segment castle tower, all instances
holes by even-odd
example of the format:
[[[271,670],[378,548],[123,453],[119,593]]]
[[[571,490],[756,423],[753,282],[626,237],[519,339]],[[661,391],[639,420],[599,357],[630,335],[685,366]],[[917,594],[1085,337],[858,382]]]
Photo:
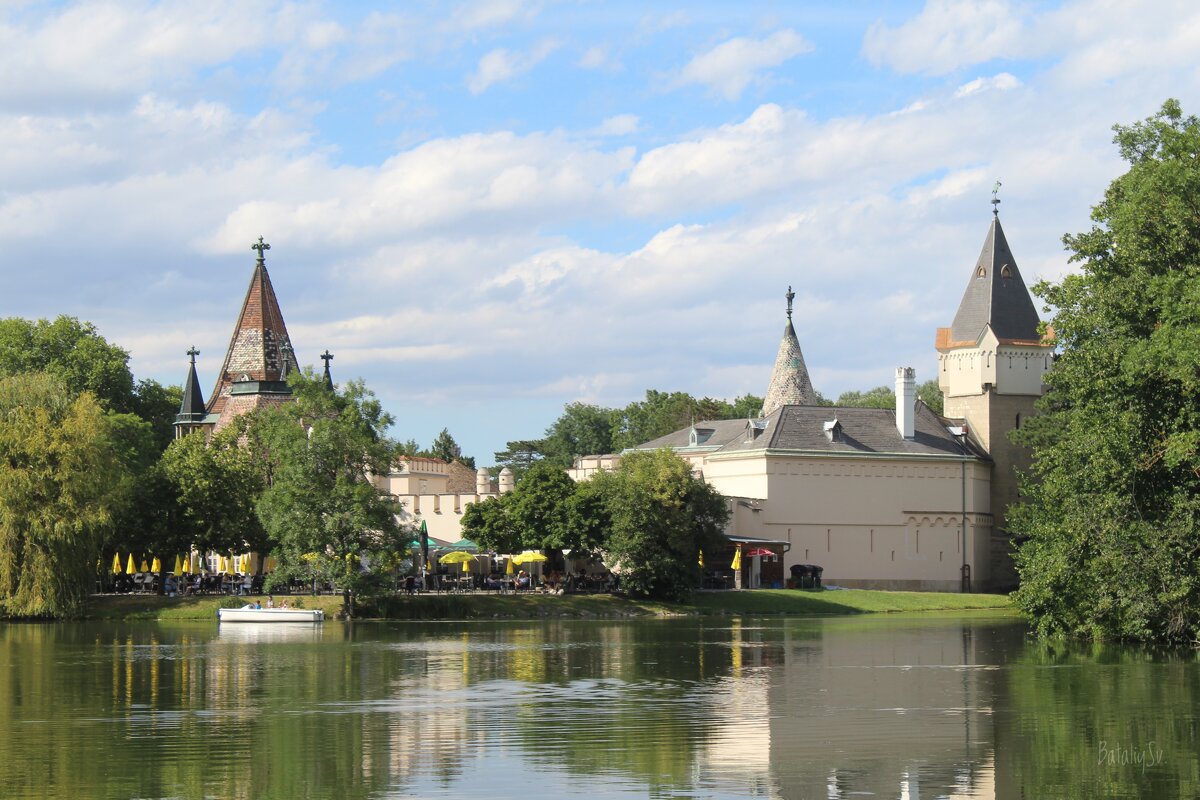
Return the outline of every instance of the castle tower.
[[[787,320],[766,396],[760,417],[766,417],[784,405],[816,405],[816,395],[811,383],[797,336],[792,323],[792,306],[795,295],[790,286],[787,293]]]
[[[943,393],[946,417],[965,419],[969,434],[993,459],[991,482],[991,508],[993,514],[991,572],[993,589],[1013,587],[1017,580],[1011,561],[1011,542],[1006,526],[1006,509],[1018,499],[1016,470],[1029,467],[1030,453],[1009,441],[1008,433],[1021,425],[1022,420],[1035,413],[1034,403],[1043,393],[1043,377],[1051,366],[1053,345],[1038,332],[1039,318],[998,219],[997,208],[951,327],[937,329],[936,347],[939,355],[939,385]]]
[[[175,438],[179,439],[204,425],[207,414],[195,367],[195,358],[200,352],[193,347],[186,352],[190,359],[189,372],[183,388],[183,395],[179,411],[173,424],[175,429]]]
[[[220,429],[235,417],[260,407],[284,403],[291,397],[286,381],[287,372],[298,367],[279,305],[265,265],[264,252],[271,247],[260,239],[250,247],[258,253],[251,280],[226,356],[208,405],[208,412],[216,416],[216,428]]]

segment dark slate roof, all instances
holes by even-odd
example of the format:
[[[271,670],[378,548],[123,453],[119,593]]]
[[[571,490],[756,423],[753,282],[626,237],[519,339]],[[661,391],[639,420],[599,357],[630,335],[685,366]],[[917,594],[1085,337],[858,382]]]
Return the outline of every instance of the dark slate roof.
[[[988,323],[1000,340],[1038,341],[1040,337],[1038,333],[1039,317],[1007,242],[998,217],[994,217],[989,229],[979,258],[971,273],[970,279],[951,327],[951,339],[955,342],[976,342]]]
[[[694,448],[689,447],[691,428],[685,428],[641,445],[637,449],[656,449],[666,446],[674,449],[726,453],[764,450],[798,450],[845,454],[952,455],[963,455],[963,446],[946,428],[943,420],[923,403],[916,403],[915,437],[905,441],[896,427],[895,411],[890,409],[788,405],[765,418],[766,429],[757,437],[748,442],[747,426],[753,423],[747,420],[700,421],[695,427],[713,429],[714,433],[705,444]],[[840,426],[839,434],[831,442],[825,431],[825,424],[836,419]],[[969,447],[968,455],[986,458],[981,452]]]
[[[176,420],[176,424],[198,423],[203,422],[206,415],[205,402],[203,398],[193,360],[189,369],[189,373],[184,385],[182,401]]]

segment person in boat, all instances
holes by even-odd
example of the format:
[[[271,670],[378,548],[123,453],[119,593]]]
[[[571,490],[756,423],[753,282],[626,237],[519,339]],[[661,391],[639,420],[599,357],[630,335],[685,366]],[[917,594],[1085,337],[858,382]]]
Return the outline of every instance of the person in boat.
[[[268,595],[266,607],[271,610],[274,606],[273,595]]]

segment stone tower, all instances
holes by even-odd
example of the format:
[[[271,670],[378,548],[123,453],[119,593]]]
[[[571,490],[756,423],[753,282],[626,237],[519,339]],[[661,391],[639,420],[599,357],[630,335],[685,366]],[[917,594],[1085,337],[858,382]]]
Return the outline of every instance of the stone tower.
[[[1006,525],[1007,507],[1018,499],[1016,471],[1029,466],[1029,452],[1009,441],[1008,434],[1035,412],[1034,403],[1043,393],[1043,376],[1051,366],[1053,345],[1039,334],[1039,317],[1009,247],[996,211],[951,327],[937,329],[936,346],[939,356],[939,383],[945,402],[945,416],[965,420],[969,436],[993,458],[991,489],[992,528],[991,589],[1015,587],[1016,575],[1011,562],[1011,540]]]
[[[816,394],[812,386],[798,339],[792,323],[792,305],[795,295],[790,286],[787,293],[787,320],[766,396],[760,417],[766,417],[784,405],[816,405]]]
[[[261,238],[252,247],[258,254],[250,284],[207,410],[220,429],[236,416],[267,405],[275,405],[288,401],[291,395],[286,382],[287,373],[298,368],[296,359],[278,302],[265,265],[264,251],[271,248]]]

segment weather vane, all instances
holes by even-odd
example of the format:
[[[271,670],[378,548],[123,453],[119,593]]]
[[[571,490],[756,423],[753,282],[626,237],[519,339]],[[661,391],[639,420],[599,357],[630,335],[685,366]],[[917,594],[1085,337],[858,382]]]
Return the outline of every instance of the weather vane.
[[[1002,185],[1001,181],[998,178],[995,182],[992,192],[992,198],[991,202],[993,206],[993,212],[994,216],[998,216],[998,207],[1001,201],[998,197],[998,193]]]

